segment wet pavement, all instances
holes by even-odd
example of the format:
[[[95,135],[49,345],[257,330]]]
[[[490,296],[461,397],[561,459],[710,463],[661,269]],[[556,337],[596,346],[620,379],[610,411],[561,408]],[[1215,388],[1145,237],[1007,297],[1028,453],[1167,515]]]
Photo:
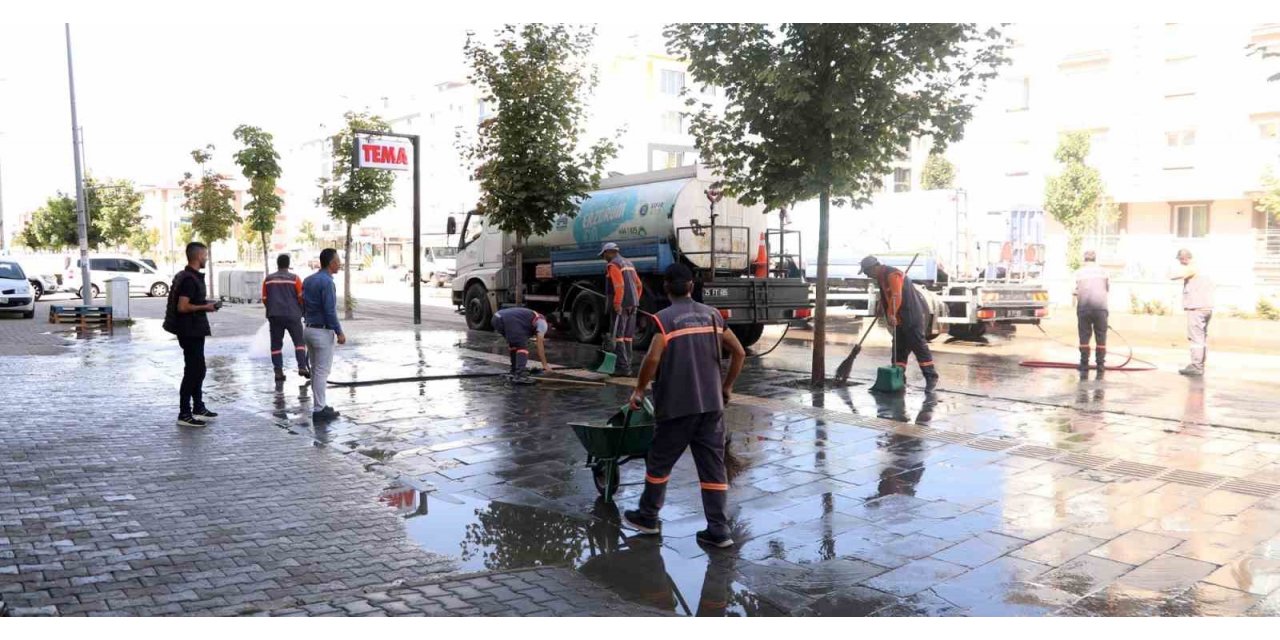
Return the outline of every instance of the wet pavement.
[[[940,358],[944,380],[941,393],[882,396],[867,392],[877,349],[867,349],[854,371],[853,385],[812,392],[802,382],[797,345],[785,345],[768,358],[750,361],[725,417],[735,466],[729,496],[736,549],[704,550],[692,538],[704,526],[693,464],[686,455],[673,471],[661,538],[636,537],[619,526],[618,510],[634,505],[644,473],[641,460],[625,464],[616,505],[600,500],[569,421],[604,421],[626,398],[628,387],[549,384],[513,388],[499,377],[427,378],[501,373],[507,356],[496,337],[458,330],[458,321],[433,314],[420,332],[370,323],[339,356],[333,380],[329,396],[343,417],[327,425],[312,425],[306,387],[272,382],[269,366],[247,355],[252,329],[210,343],[209,403],[242,412],[245,428],[303,435],[287,445],[351,463],[380,488],[363,499],[398,525],[394,545],[407,544],[449,564],[440,574],[565,569],[644,611],[689,615],[1001,616],[1058,615],[1274,615],[1280,602],[1280,438],[1248,430],[1277,407],[1272,396],[1259,396],[1237,411],[1220,395],[1196,413],[1160,397],[1192,397],[1152,374],[1118,374],[1082,381],[1074,372],[1028,371],[999,356]],[[82,348],[57,358],[77,367],[124,372],[125,404],[167,431],[176,350],[144,320],[109,349]],[[593,360],[592,349],[553,340],[549,355],[553,363],[578,367]],[[0,586],[6,584],[5,553],[14,543],[0,537]],[[279,605],[278,611],[315,613]]]

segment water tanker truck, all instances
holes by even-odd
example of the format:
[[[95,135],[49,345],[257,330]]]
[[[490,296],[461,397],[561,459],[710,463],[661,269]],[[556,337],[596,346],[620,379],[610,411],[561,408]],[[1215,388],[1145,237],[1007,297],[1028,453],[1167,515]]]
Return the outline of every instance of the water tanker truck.
[[[489,224],[479,212],[470,212],[463,223],[451,299],[472,330],[489,330],[493,311],[515,303],[516,269],[521,269],[525,305],[546,315],[556,325],[583,343],[597,342],[608,329],[608,308],[604,300],[606,262],[598,255],[604,242],[618,243],[622,255],[634,263],[644,285],[640,309],[653,313],[668,305],[662,286],[662,273],[676,261],[690,267],[695,274],[694,299],[717,308],[744,345],[756,343],[767,325],[803,325],[811,314],[809,286],[800,273],[778,267],[777,259],[800,248],[798,234],[768,229],[764,206],[747,206],[715,190],[715,179],[704,167],[692,166],[607,178],[581,202],[576,216],[561,216],[548,234],[525,239],[521,264],[515,264],[514,237]],[[636,346],[645,346],[657,327],[641,313],[637,325]]]

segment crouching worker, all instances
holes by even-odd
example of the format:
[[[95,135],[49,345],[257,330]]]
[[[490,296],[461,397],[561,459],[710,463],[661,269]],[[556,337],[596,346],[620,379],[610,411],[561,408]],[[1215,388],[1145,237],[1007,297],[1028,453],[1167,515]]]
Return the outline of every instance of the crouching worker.
[[[536,342],[537,353],[544,371],[550,370],[545,351],[543,338],[549,327],[544,316],[530,309],[516,306],[502,309],[495,314],[492,320],[493,329],[505,338],[509,346],[512,378],[515,383],[532,384],[527,367],[529,353],[527,344],[531,338]]]
[[[672,304],[655,315],[658,332],[651,343],[630,401],[632,407],[638,408],[644,400],[645,390],[651,380],[654,384],[654,407],[657,423],[652,444],[646,456],[645,486],[637,509],[623,513],[626,525],[642,534],[660,534],[659,512],[662,507],[672,468],[687,448],[691,449],[699,478],[703,505],[708,527],[695,535],[699,543],[721,548],[732,546],[727,510],[728,479],[725,458],[726,445],[723,412],[745,360],[745,351],[733,332],[727,331],[721,315],[716,309],[691,300],[693,275],[685,265],[676,264],[667,269],[664,287]],[[728,352],[730,359],[728,373],[721,375],[721,349]]]

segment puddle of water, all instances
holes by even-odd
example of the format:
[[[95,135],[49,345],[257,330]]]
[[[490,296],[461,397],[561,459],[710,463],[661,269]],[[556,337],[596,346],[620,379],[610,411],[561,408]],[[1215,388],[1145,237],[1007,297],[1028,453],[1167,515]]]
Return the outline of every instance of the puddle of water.
[[[741,582],[734,558],[722,552],[687,559],[659,538],[629,537],[621,527],[617,506],[597,501],[591,513],[577,516],[529,506],[462,496],[447,496],[400,486],[385,490],[378,500],[402,516],[408,536],[425,549],[455,557],[461,572],[498,571],[549,565],[568,565],[625,599],[683,615],[712,616],[759,616],[784,614]]]

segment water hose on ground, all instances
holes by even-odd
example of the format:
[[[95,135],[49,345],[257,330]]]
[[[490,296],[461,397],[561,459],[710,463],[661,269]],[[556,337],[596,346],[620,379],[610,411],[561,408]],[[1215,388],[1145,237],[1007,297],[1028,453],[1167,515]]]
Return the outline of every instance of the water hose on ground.
[[[1128,354],[1125,361],[1119,365],[1109,365],[1104,368],[1108,371],[1151,371],[1157,368],[1154,364],[1134,357],[1132,346],[1126,338],[1108,324],[1108,331],[1113,333],[1123,341],[1128,350]],[[1037,368],[1078,369],[1080,364],[1076,362],[1046,361],[1029,360],[1020,363],[1022,367]],[[1042,326],[1036,324],[1037,328],[1053,343],[1066,346],[1063,342],[1056,340],[1045,331]],[[1129,366],[1131,362],[1140,363],[1147,366]]]

